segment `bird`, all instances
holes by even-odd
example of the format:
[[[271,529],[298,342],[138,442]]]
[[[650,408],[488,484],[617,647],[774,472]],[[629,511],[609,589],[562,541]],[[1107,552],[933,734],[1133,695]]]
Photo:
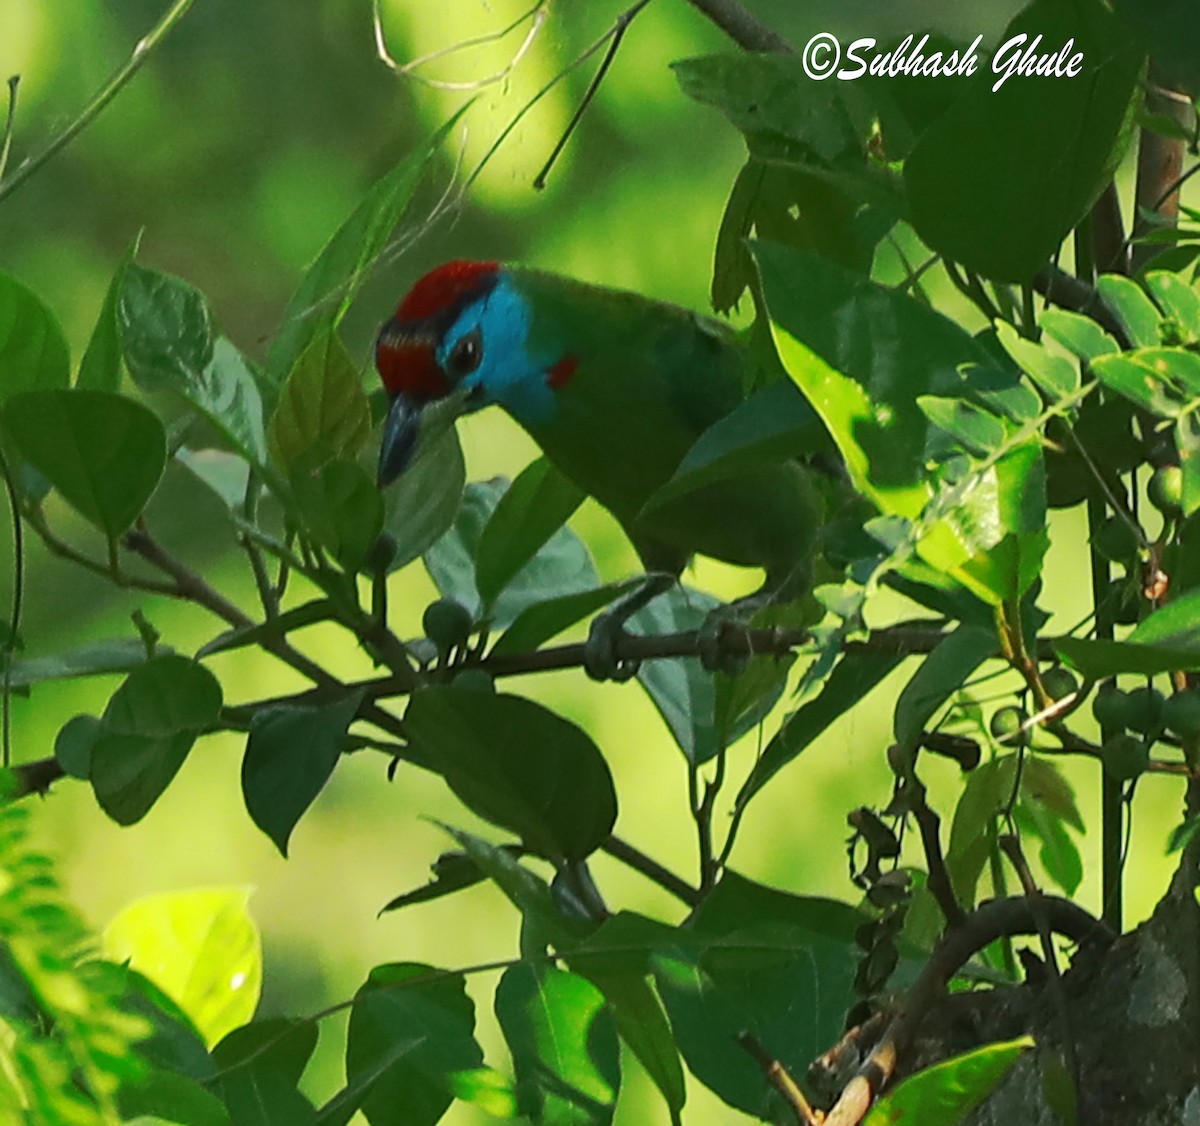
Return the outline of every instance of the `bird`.
[[[748,340],[725,323],[673,304],[531,268],[492,261],[455,260],[429,271],[414,284],[376,336],[375,363],[389,400],[377,469],[381,489],[399,477],[414,456],[423,410],[452,395],[459,395],[465,413],[497,404],[528,432],[552,465],[613,515],[636,549],[649,583],[593,623],[587,671],[599,677],[624,678],[633,664],[610,659],[621,623],[680,575],[695,554],[766,571],[761,591],[737,604],[744,610],[804,593],[810,584],[811,562],[825,502],[811,467],[793,456],[717,480],[660,505],[646,504],[674,474],[699,437],[741,405],[755,386],[756,368]]]

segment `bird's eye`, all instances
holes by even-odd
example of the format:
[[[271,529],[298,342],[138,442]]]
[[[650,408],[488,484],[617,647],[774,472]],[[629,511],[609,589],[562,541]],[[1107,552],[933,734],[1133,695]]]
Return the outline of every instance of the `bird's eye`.
[[[482,339],[480,330],[476,328],[456,342],[447,359],[447,368],[450,375],[457,378],[461,378],[473,372],[480,364],[482,357]]]

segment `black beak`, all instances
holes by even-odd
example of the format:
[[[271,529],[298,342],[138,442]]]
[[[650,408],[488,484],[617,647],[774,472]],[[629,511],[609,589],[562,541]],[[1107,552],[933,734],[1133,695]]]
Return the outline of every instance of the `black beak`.
[[[377,481],[380,488],[386,487],[398,478],[409,464],[416,446],[420,429],[422,406],[403,394],[397,394],[393,400],[383,428],[382,439],[377,475]]]

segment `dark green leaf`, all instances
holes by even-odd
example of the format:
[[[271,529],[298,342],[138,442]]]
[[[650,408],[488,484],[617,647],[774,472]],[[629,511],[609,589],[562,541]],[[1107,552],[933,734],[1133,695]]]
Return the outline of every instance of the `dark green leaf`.
[[[1015,755],[1009,754],[985,762],[969,775],[955,810],[946,855],[946,864],[956,896],[966,908],[975,904],[977,885],[994,843],[993,820],[1012,800],[1017,760]]]
[[[86,781],[90,775],[92,753],[95,743],[104,730],[100,718],[85,714],[75,716],[62,727],[56,737],[54,751],[55,759],[68,775]]]
[[[122,257],[111,281],[96,324],[79,367],[76,383],[78,388],[108,391],[116,391],[120,383],[122,355],[118,307],[126,270],[135,257],[138,240],[134,241]]]
[[[381,493],[369,474],[355,462],[338,459],[313,467],[301,464],[294,467],[291,477],[293,494],[308,529],[319,544],[331,553],[347,572],[355,573],[364,566],[383,527],[384,503]]]
[[[465,464],[457,431],[450,425],[428,441],[423,433],[413,462],[400,477],[385,493],[385,528],[396,543],[396,553],[389,570],[399,569],[420,556],[452,526],[462,497],[466,479]]]
[[[53,314],[32,291],[7,274],[0,273],[0,405],[17,392],[68,387],[70,377],[68,349],[62,330]]]
[[[362,694],[354,691],[336,702],[313,706],[283,705],[258,712],[253,719],[242,767],[242,785],[248,813],[286,857],[289,837],[297,822],[327,782],[345,746],[347,731],[361,704]]]
[[[4,426],[20,455],[51,482],[68,502],[112,540],[126,530],[140,514],[160,480],[167,460],[164,427],[148,408],[110,392],[80,390],[27,391],[10,397],[3,410]]]
[[[1147,675],[1200,669],[1200,649],[1124,641],[1111,641],[1102,639],[1062,638],[1054,642],[1055,652],[1068,664],[1089,679],[1099,679],[1125,673]]]
[[[577,509],[585,495],[543,456],[526,467],[500,499],[483,529],[476,550],[476,584],[486,613],[501,592]]]
[[[272,458],[279,466],[289,469],[305,458],[314,456],[353,458],[365,445],[371,430],[370,406],[359,373],[335,329],[330,327],[314,337],[292,366],[270,422],[268,438]]]
[[[1093,371],[1103,383],[1138,405],[1163,417],[1176,418],[1189,411],[1200,394],[1200,357],[1183,348],[1152,347],[1099,358],[1092,365]]]
[[[91,759],[91,782],[99,804],[118,824],[132,824],[145,815],[178,771],[196,738],[216,722],[222,703],[221,687],[215,677],[202,666],[180,655],[159,656],[134,670],[111,698],[102,718],[102,730],[93,747]]]
[[[619,1047],[613,1021],[600,992],[582,976],[553,967],[519,963],[506,970],[496,990],[495,1009],[513,1058],[516,1073],[518,1109],[533,1121],[564,1126],[588,1126],[611,1123],[620,1079]]]
[[[756,1062],[738,1043],[738,1035],[750,1031],[770,1054],[794,1074],[802,1074],[810,1061],[840,1035],[841,1022],[852,995],[856,961],[852,935],[864,918],[846,905],[786,895],[728,874],[698,912],[691,933],[681,929],[675,949],[656,952],[653,961],[656,979],[672,1021],[679,1046],[691,1071],[728,1104],[766,1119],[781,1107]],[[720,890],[728,879],[731,887],[723,894]]]
[[[426,567],[443,597],[452,598],[466,606],[477,620],[481,616],[482,605],[475,584],[474,563],[481,535],[507,486],[503,478],[467,485],[452,528],[423,554]],[[527,607],[553,597],[594,590],[598,583],[594,564],[583,542],[567,527],[561,527],[501,593],[492,609],[489,621],[493,628],[506,628]]]
[[[828,445],[828,437],[816,412],[790,381],[779,380],[751,396],[730,413],[703,433],[683,458],[671,479],[658,489],[644,505],[644,513],[712,482],[778,463],[788,458],[813,453]]]
[[[433,879],[424,885],[394,898],[381,909],[380,914],[418,903],[433,901],[477,884],[488,878],[487,874],[472,857],[463,852],[451,852],[440,855],[432,867]],[[514,857],[519,857],[523,850],[514,846],[500,846]]]
[[[357,993],[350,1014],[346,1053],[347,1081],[366,1080],[369,1090],[360,1104],[370,1126],[433,1126],[453,1101],[453,1075],[480,1067],[484,1056],[474,1038],[474,1006],[466,992],[464,975],[445,973],[426,965],[403,963],[377,966]]]
[[[1026,801],[1018,805],[1016,812],[1018,824],[1024,834],[1039,841],[1039,859],[1047,875],[1068,897],[1073,896],[1078,889],[1083,877],[1083,865],[1079,850],[1068,834],[1062,822],[1040,803]]]
[[[960,688],[982,662],[997,655],[999,646],[994,629],[965,625],[961,625],[941,641],[936,648],[922,663],[898,697],[895,712],[895,738],[902,747],[911,748],[916,745],[929,721],[943,704]]]
[[[271,344],[266,367],[274,383],[280,384],[313,338],[337,324],[369,276],[403,214],[431,156],[462,113],[465,106],[436,131],[429,143],[408,156],[376,181],[318,255],[286,308],[280,330]]]
[[[214,1085],[236,1126],[306,1126],[314,1121],[315,1111],[310,1101],[298,1091],[297,1086],[317,1044],[317,1026],[312,1022],[275,1018],[246,1025],[228,1034],[213,1048],[213,1058],[219,1069]]]
[[[933,249],[990,279],[1026,282],[1049,260],[1068,233],[1088,211],[1120,161],[1129,138],[1143,64],[1120,25],[1101,0],[1081,0],[1067,5],[1054,0],[1033,0],[1009,26],[1002,41],[1019,34],[1040,35],[1046,44],[1063,44],[1071,37],[1083,57],[1082,72],[1076,79],[1042,80],[1014,76],[994,91],[997,76],[984,66],[972,80],[973,89],[921,135],[904,164],[904,178],[916,233]],[[1073,154],[1067,168],[1061,163],[1062,152]],[[1028,205],[1033,198],[1039,203],[1032,213]]]
[[[214,357],[214,329],[206,300],[197,289],[180,279],[130,262],[123,271],[117,313],[124,357],[131,374],[138,385],[149,391],[170,390],[182,393],[197,382]]]
[[[874,1106],[862,1126],[898,1126],[919,1122],[923,1126],[956,1126],[997,1087],[1024,1053],[1034,1046],[1033,1038],[1027,1036],[1016,1040],[989,1045],[928,1068],[906,1079]]]
[[[523,609],[489,652],[497,655],[533,651],[565,630],[634,588],[640,582],[637,578],[620,583],[613,583],[590,590],[563,595],[532,604]]]
[[[817,697],[802,706],[792,714],[772,739],[758,760],[738,797],[738,805],[744,805],[781,769],[800,754],[833,723],[858,704],[901,663],[904,655],[856,650],[842,657]]]
[[[46,681],[68,679],[78,677],[131,671],[144,663],[148,658],[145,645],[140,640],[129,638],[86,643],[51,656],[20,659],[13,663],[9,678],[12,687],[21,688]]]
[[[518,835],[531,850],[546,857],[579,860],[593,852],[611,832],[617,810],[615,790],[607,764],[593,741],[579,728],[540,705],[520,697],[447,687],[422,690],[412,697],[404,722],[411,737],[420,745],[460,799],[479,816]]]
[[[223,1102],[208,1091],[195,1079],[159,1069],[151,1069],[132,1081],[122,1084],[117,1099],[122,1121],[138,1124],[161,1123],[165,1126],[231,1126],[233,1120]]]

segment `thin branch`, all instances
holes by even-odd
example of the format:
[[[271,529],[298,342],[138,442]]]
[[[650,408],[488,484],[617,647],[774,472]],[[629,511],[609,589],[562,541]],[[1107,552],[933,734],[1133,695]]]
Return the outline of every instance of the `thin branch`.
[[[544,189],[547,177],[598,91],[614,60],[624,37],[634,18],[646,7],[650,0],[640,0],[619,16],[611,33],[611,42],[579,105],[555,146],[545,164],[533,180],[533,187],[537,190]]]
[[[811,1106],[798,1084],[784,1065],[770,1054],[756,1037],[751,1032],[742,1032],[737,1038],[740,1046],[752,1056],[762,1069],[767,1080],[781,1095],[790,1106],[800,1126],[820,1126],[823,1119]]]
[[[37,155],[24,161],[7,180],[0,182],[0,200],[4,199],[65,147],[98,116],[134,76],[165,37],[183,18],[195,0],[176,0],[158,22],[135,46],[128,60],[115,71],[78,116]]]
[[[698,890],[665,867],[622,839],[611,834],[600,846],[601,850],[630,867],[674,895],[689,907],[695,907],[700,901],[700,894]]]
[[[12,734],[11,700],[12,688],[12,667],[17,647],[23,612],[26,568],[24,530],[18,494],[7,460],[0,454],[0,472],[3,476],[9,505],[13,539],[13,586],[8,634],[3,647],[4,670],[3,674],[2,719],[2,762],[5,767],[11,766]]]
[[[0,182],[2,182],[7,166],[11,150],[11,145],[15,127],[18,93],[20,78],[17,74],[8,78],[8,104],[2,141],[0,141]]]
[[[782,36],[759,20],[736,0],[689,0],[692,6],[714,23],[732,40],[747,51],[789,54],[795,50]]]
[[[940,818],[925,801],[925,787],[914,778],[912,784],[917,787],[913,811],[919,827],[928,873],[928,887],[943,914],[948,926],[953,927],[961,924],[965,918],[965,913],[955,894],[944,860],[940,839]]]

